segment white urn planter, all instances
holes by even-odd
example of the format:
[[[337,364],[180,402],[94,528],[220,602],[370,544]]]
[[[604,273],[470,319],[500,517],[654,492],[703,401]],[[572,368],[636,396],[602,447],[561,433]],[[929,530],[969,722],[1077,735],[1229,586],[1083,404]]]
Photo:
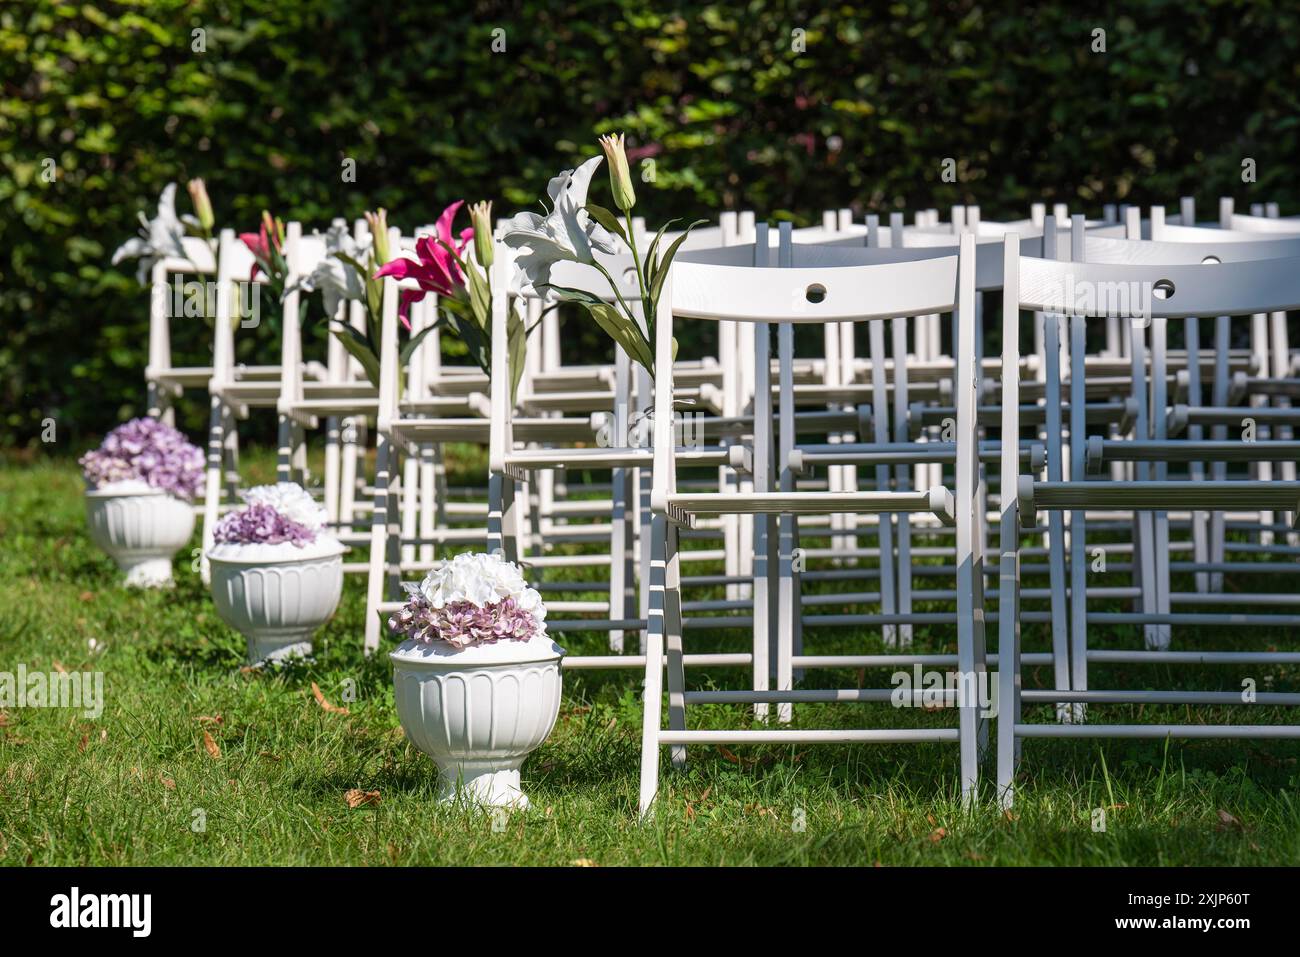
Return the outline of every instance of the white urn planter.
[[[173,584],[172,557],[190,541],[195,523],[194,507],[188,502],[137,481],[127,481],[104,486],[86,491],[87,522],[92,540],[112,558],[125,575],[125,585],[129,587],[168,587]]]
[[[206,552],[211,568],[211,592],[220,618],[246,637],[249,661],[253,664],[281,661],[291,657],[311,655],[313,633],[333,616],[341,596],[343,578],[342,557],[345,547],[332,537],[324,536],[302,547],[289,543],[217,544]]]
[[[504,640],[458,648],[442,640],[425,643],[408,639],[389,655],[394,665],[395,702],[399,720],[409,739],[439,766],[443,801],[455,801],[462,796],[481,806],[528,808],[529,800],[520,788],[520,768],[526,757],[546,740],[557,719],[561,694],[560,660],[565,651],[543,634],[526,641]]]

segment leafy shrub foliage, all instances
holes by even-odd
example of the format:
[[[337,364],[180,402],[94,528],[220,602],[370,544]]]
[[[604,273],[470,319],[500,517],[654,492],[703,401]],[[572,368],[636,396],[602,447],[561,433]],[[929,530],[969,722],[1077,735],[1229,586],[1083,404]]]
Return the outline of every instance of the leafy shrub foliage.
[[[822,209],[851,205],[857,214],[978,201],[987,217],[1024,216],[1031,200],[1063,201],[1094,214],[1103,202],[1173,202],[1194,193],[1208,217],[1221,193],[1242,204],[1273,199],[1295,212],[1300,16],[1290,3],[1138,0],[1092,15],[1071,4],[1018,10],[964,0],[822,5],[760,0],[670,6],[633,0],[530,0],[436,4],[351,0],[7,0],[0,16],[0,444],[26,444],[52,416],[64,436],[101,432],[143,407],[148,295],[108,258],[168,181],[205,177],[222,226],[252,230],[262,209],[318,227],[382,204],[404,226],[428,222],[452,199],[493,198],[501,215],[534,204],[554,171],[595,153],[597,132],[627,130],[651,217],[711,216],[719,209],[753,208],[763,217],[816,221]],[[209,333],[198,318],[176,336],[177,350],[206,364]],[[565,349],[606,349],[598,331],[570,316]],[[276,353],[269,335],[240,345],[246,355]],[[202,428],[202,403],[192,403],[182,425]],[[1242,162],[1254,159],[1258,182],[1242,183]],[[944,159],[955,161],[957,182],[942,181]],[[1106,52],[1094,52],[1096,29],[1105,29]],[[355,183],[342,176],[346,160],[355,160]]]

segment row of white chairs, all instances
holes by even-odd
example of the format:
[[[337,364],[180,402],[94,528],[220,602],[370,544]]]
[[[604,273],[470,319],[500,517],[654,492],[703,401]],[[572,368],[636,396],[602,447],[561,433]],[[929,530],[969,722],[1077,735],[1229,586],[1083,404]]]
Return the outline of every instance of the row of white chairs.
[[[305,435],[326,426],[325,500],[333,521],[369,559],[347,565],[368,578],[365,649],[378,647],[381,614],[397,606],[400,578],[428,569],[437,555],[485,544],[522,560],[546,587],[554,631],[608,632],[610,654],[569,656],[565,668],[643,668],[646,708],[641,805],[648,812],[657,791],[660,747],[681,764],[689,744],[780,741],[956,741],[964,797],[975,796],[990,723],[966,694],[956,728],[789,728],[798,702],[888,702],[890,688],[798,688],[800,676],[817,669],[948,668],[973,688],[999,665],[998,794],[1009,803],[1022,738],[1042,736],[1295,736],[1293,726],[1089,724],[1088,703],[1226,704],[1233,693],[1090,691],[1089,662],[1294,664],[1294,653],[1174,650],[1175,629],[1300,624],[1297,615],[1217,610],[1219,605],[1295,606],[1294,595],[1225,592],[1224,578],[1295,566],[1295,363],[1284,312],[1296,306],[1285,267],[1300,254],[1300,222],[1236,213],[1222,203],[1218,226],[1199,226],[1187,200],[1176,217],[1117,208],[1093,222],[1038,208],[1022,223],[987,223],[975,208],[958,208],[947,225],[926,210],[912,227],[830,212],[818,230],[775,229],[734,214],[692,236],[674,267],[658,324],[660,351],[675,322],[715,321],[718,355],[669,358],[655,382],[620,354],[606,365],[563,365],[557,316],[534,300],[511,302],[511,250],[498,243],[494,271],[494,336],[513,307],[536,323],[518,403],[509,402],[503,367],[491,376],[442,364],[434,334],[404,381],[398,373],[398,281],[384,282],[379,388],[331,341],[324,363],[305,360],[296,294],[285,297],[279,365],[236,366],[231,283],[248,275],[252,257],[226,233],[215,256],[155,267],[219,275],[212,375],[207,529],[238,482],[235,420],[262,406],[279,414],[281,476],[305,478]],[[488,446],[489,470],[479,504],[453,501],[440,462],[450,441]],[[165,323],[150,323],[150,407],[164,416],[170,396],[201,383],[204,369],[172,369]],[[1060,295],[1063,290],[1152,290],[1147,325],[1128,324],[1118,301],[1090,302],[1091,317],[1071,315]],[[806,655],[805,637],[847,628],[880,633],[888,654]],[[690,703],[744,704],[743,727],[721,732],[686,727]],[[748,631],[753,639],[726,653],[687,654],[682,631]],[[739,668],[750,675],[748,690],[689,690],[685,669]],[[605,591],[606,601],[565,601],[551,570],[608,567],[607,581],[569,583],[575,591]],[[325,246],[291,223],[286,246],[292,274],[310,272]],[[1090,649],[1088,627],[1140,626],[1142,649]],[[1130,573],[1129,585],[1089,586],[1090,533],[1101,535],[1111,572]],[[608,499],[571,498],[563,475],[574,468],[609,474]],[[956,634],[956,654],[916,653],[911,646],[917,626]],[[576,265],[555,281],[609,296],[599,273]],[[1019,654],[1020,623],[1046,625],[1050,651]],[[820,325],[821,356],[796,356],[795,326]],[[1051,665],[1052,689],[1020,689],[1024,663]],[[1232,315],[1251,316],[1249,349],[1231,348]],[[1022,702],[1053,705],[1054,723],[1023,723]],[[690,443],[674,438],[673,413],[688,402]],[[361,467],[369,421],[377,444],[373,479]],[[1001,294],[1003,323],[984,323],[983,299]],[[414,329],[434,320],[433,297],[413,308]],[[683,589],[724,589],[725,599],[684,600]],[[985,652],[985,623],[997,623],[1001,656]],[[1183,349],[1168,348],[1168,319],[1183,321]],[[627,282],[630,257],[613,256],[605,269]],[[1254,423],[1250,443],[1226,438],[1244,417]],[[1131,604],[1133,611],[1090,611],[1087,599]],[[654,433],[651,443],[626,442],[629,422]],[[1213,349],[1202,342],[1199,317],[1214,318]],[[1033,312],[1032,337],[1021,350],[1021,312]],[[722,548],[680,548],[683,538],[710,538]],[[1194,591],[1174,592],[1172,578],[1192,574]],[[1295,704],[1294,695],[1263,693],[1260,703]],[[855,348],[855,323],[866,325],[865,356]],[[661,727],[663,678],[667,678],[668,728]],[[1002,356],[985,355],[986,339],[1001,340]],[[1021,571],[1047,586],[1020,589]],[[918,588],[946,576],[952,589]]]

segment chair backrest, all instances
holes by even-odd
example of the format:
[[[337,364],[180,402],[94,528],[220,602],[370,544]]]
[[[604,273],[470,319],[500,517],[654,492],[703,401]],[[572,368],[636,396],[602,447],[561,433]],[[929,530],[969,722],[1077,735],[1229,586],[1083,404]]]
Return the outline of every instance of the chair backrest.
[[[781,224],[780,265],[767,266],[769,250],[763,241],[738,249],[682,254],[674,263],[660,299],[656,325],[655,472],[668,478],[667,486],[656,478],[655,495],[672,492],[673,469],[671,452],[673,323],[680,318],[770,323],[783,327],[804,323],[856,322],[862,320],[920,316],[959,310],[971,361],[958,363],[959,433],[974,436],[974,404],[976,381],[974,354],[975,237],[964,235],[958,254],[897,257],[894,262],[827,267],[815,248],[792,244],[790,224]],[[745,248],[755,265],[743,266],[735,262]],[[885,250],[859,249],[857,256],[879,257]],[[822,261],[808,266],[809,259]]]
[[[255,260],[251,252],[231,229],[223,229],[219,235],[217,261],[217,292],[216,319],[214,323],[213,374],[214,383],[219,386],[232,382],[234,375],[234,348],[235,320],[241,303],[257,303],[256,284],[261,281],[251,278]],[[247,289],[247,296],[240,288]]]

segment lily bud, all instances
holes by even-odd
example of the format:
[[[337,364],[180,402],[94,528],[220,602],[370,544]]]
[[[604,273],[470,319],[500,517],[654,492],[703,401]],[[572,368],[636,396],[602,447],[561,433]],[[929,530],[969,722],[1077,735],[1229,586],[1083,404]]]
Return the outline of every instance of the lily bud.
[[[490,268],[494,260],[493,235],[491,216],[492,203],[488,200],[471,205],[470,210],[471,223],[474,233],[475,253],[480,265],[485,269]]]
[[[381,267],[390,262],[392,258],[390,249],[386,210],[381,208],[372,213],[368,211],[364,214],[373,239],[373,247],[376,266]]]
[[[603,135],[599,141],[607,159],[609,174],[615,205],[625,213],[635,205],[635,195],[624,145],[624,133]]]
[[[210,234],[215,223],[215,219],[212,206],[203,179],[196,178],[188,181],[187,186],[195,213],[204,232]]]
[[[283,221],[278,217],[272,218],[271,214],[263,209],[262,218],[262,230],[269,242],[266,250],[268,257],[272,246],[278,252],[283,252],[283,244],[285,236]]]

